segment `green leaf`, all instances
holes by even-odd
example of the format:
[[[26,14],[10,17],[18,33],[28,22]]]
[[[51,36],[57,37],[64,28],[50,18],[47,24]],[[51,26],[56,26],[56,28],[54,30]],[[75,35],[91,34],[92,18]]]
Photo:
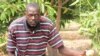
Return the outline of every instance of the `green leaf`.
[[[76,0],[76,1],[69,5],[70,6],[77,5],[75,4],[79,3],[79,0]]]
[[[46,6],[48,10],[48,13],[49,11],[51,15],[52,13],[52,15],[56,13],[56,10],[50,6],[48,5],[46,5]]]
[[[64,7],[63,8],[64,10],[63,14],[67,13],[68,12],[68,8]]]
[[[6,15],[4,11],[0,16],[0,20],[2,21],[6,19]]]
[[[45,11],[45,5],[43,3],[41,6],[42,10],[41,8],[43,14]]]

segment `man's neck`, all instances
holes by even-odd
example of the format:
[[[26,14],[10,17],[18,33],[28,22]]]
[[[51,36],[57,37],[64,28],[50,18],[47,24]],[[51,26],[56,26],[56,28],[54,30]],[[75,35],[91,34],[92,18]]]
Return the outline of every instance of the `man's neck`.
[[[38,24],[35,26],[30,26],[27,22],[27,26],[30,31],[33,31],[39,29],[40,25],[40,23],[36,23]]]

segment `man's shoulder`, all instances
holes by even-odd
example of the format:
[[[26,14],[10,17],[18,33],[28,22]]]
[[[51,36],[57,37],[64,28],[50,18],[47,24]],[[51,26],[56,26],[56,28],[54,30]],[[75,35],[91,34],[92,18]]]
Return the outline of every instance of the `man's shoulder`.
[[[20,25],[24,23],[25,21],[25,16],[18,18],[14,20],[10,23],[9,28],[12,28],[14,26],[15,28],[16,25]]]
[[[43,25],[48,26],[48,28],[52,28],[50,27],[54,26],[54,23],[47,17],[43,16],[41,17],[42,21],[40,24]]]
[[[26,18],[25,16],[18,18],[14,20],[13,20],[11,24],[16,24],[17,23],[24,22]]]
[[[45,16],[41,16],[41,21],[45,23],[49,23],[53,24],[53,23],[49,18]]]

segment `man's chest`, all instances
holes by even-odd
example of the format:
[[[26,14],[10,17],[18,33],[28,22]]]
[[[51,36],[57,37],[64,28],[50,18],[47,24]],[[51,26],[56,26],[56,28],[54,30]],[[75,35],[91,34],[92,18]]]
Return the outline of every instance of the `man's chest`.
[[[23,29],[24,30],[16,30],[15,33],[16,42],[19,43],[27,43],[31,42],[36,43],[43,42],[47,42],[48,40],[48,36],[47,36],[49,32],[49,30],[39,29],[31,32]]]

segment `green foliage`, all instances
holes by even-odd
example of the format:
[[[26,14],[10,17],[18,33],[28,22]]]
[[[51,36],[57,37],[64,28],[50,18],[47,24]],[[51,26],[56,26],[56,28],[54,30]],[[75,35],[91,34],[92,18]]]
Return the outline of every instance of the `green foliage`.
[[[0,29],[2,29],[0,32],[2,35],[3,33],[1,32],[5,32],[7,28],[8,24],[9,26],[10,21],[14,20],[15,18],[20,16],[24,13],[22,13],[25,8],[25,4],[26,3],[13,0],[9,0],[11,1],[6,2],[8,1],[4,1],[0,3],[0,27],[1,25]],[[20,13],[19,14],[19,12],[20,12]]]
[[[100,2],[99,4],[100,0],[93,0],[89,1],[91,0],[86,0],[86,2],[81,2],[85,0],[81,0],[79,4],[81,5],[80,9],[79,7],[80,11],[80,20],[79,20],[82,25],[80,31],[81,29],[81,31],[84,35],[88,35],[93,41],[93,44],[96,50],[97,49],[100,53],[100,48],[97,46],[100,46],[100,41],[99,43],[100,37]],[[81,3],[82,4],[80,4],[80,3]],[[100,55],[100,54],[99,53],[99,55]]]
[[[6,41],[5,37],[0,37],[0,44],[3,43],[7,42]]]
[[[2,35],[0,38],[0,44],[5,43],[7,40],[6,35]]]

